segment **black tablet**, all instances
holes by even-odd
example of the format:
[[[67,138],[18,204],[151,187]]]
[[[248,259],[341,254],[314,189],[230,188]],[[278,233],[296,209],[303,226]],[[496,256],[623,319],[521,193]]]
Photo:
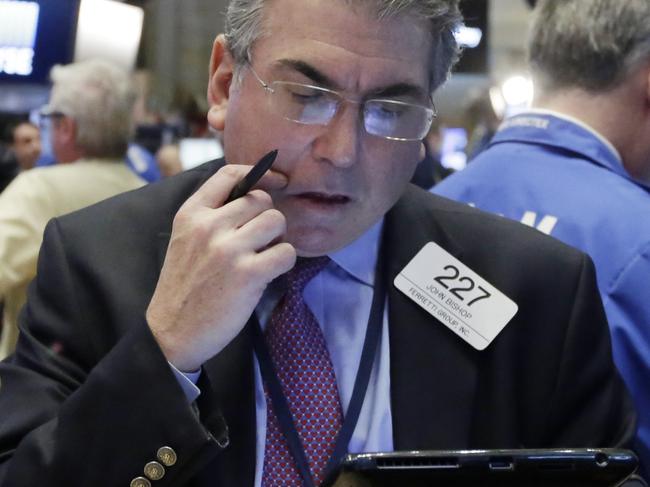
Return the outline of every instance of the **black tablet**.
[[[427,487],[432,486],[451,487],[613,487],[621,485],[637,468],[638,460],[633,452],[620,449],[519,449],[511,450],[410,451],[406,452],[372,453],[347,455],[328,484],[335,487]]]

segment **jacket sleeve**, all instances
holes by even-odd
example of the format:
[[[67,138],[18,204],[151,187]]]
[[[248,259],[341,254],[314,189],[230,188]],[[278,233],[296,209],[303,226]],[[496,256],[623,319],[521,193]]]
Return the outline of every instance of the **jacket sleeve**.
[[[164,476],[154,484],[161,487],[182,485],[227,444],[227,427],[219,413],[210,421],[200,421],[194,408],[189,404],[142,317],[136,317],[125,333],[110,338],[116,342],[106,354],[96,349],[97,340],[90,340],[93,333],[111,334],[112,330],[99,330],[85,313],[88,307],[81,289],[85,282],[83,272],[75,271],[74,257],[66,254],[58,224],[56,219],[48,225],[40,257],[37,277],[31,287],[27,306],[21,317],[21,334],[15,355],[0,364],[0,487],[64,486],[128,486],[135,477],[144,477],[143,470],[147,463],[156,461],[160,447],[170,447],[177,456],[173,465],[164,466]],[[98,313],[112,313],[109,309]]]

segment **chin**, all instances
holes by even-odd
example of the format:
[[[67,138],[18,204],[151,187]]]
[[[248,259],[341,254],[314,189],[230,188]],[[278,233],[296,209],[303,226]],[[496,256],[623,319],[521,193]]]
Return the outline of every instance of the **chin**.
[[[295,247],[298,257],[316,257],[328,254],[336,251],[345,246],[353,240],[347,241],[339,235],[337,235],[330,230],[320,229],[314,229],[290,232],[287,240]]]
[[[326,255],[335,251],[341,247],[337,247],[326,245],[322,242],[317,242],[313,243],[309,242],[299,241],[293,244],[296,251],[297,257],[317,257],[321,256]]]

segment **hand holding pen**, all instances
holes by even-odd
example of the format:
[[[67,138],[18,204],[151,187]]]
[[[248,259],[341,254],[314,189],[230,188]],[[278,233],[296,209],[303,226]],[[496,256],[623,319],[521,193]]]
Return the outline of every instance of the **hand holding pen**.
[[[253,312],[267,284],[293,267],[297,254],[292,245],[282,240],[287,230],[285,216],[274,208],[272,199],[264,189],[281,190],[286,184],[286,178],[280,173],[268,170],[277,156],[277,151],[270,151],[253,166],[227,164],[211,177],[181,206],[174,219],[171,237],[160,276],[146,315],[149,326],[167,360],[182,371],[195,371],[207,360],[223,349],[242,329]]]

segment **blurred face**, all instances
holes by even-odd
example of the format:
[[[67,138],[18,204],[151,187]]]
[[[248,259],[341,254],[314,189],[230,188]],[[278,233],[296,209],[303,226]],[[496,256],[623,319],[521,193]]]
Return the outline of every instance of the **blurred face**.
[[[295,246],[300,256],[315,256],[334,251],[352,242],[378,220],[399,198],[423,155],[422,141],[393,141],[365,133],[358,103],[343,103],[329,125],[304,125],[289,121],[273,111],[270,105],[270,96],[248,68],[243,67],[240,83],[229,85],[221,107],[224,117],[222,127],[218,115],[209,117],[215,128],[223,128],[226,159],[231,163],[252,164],[268,151],[276,148],[280,151],[273,168],[287,176],[288,184],[283,190],[272,193],[274,204],[287,218],[288,228],[287,240]],[[251,53],[251,64],[264,82],[284,81],[317,85],[341,92],[347,98],[361,102],[370,98],[386,98],[408,93],[412,102],[429,105],[428,54],[432,51],[428,24],[412,15],[381,21],[376,20],[362,7],[353,8],[339,0],[276,0],[268,3],[264,12],[266,35],[256,42]],[[226,54],[223,70],[230,60]],[[219,101],[214,92],[210,101]]]
[[[41,152],[40,132],[38,128],[30,124],[19,124],[14,131],[14,137],[12,149],[22,170],[27,170],[33,168]]]

